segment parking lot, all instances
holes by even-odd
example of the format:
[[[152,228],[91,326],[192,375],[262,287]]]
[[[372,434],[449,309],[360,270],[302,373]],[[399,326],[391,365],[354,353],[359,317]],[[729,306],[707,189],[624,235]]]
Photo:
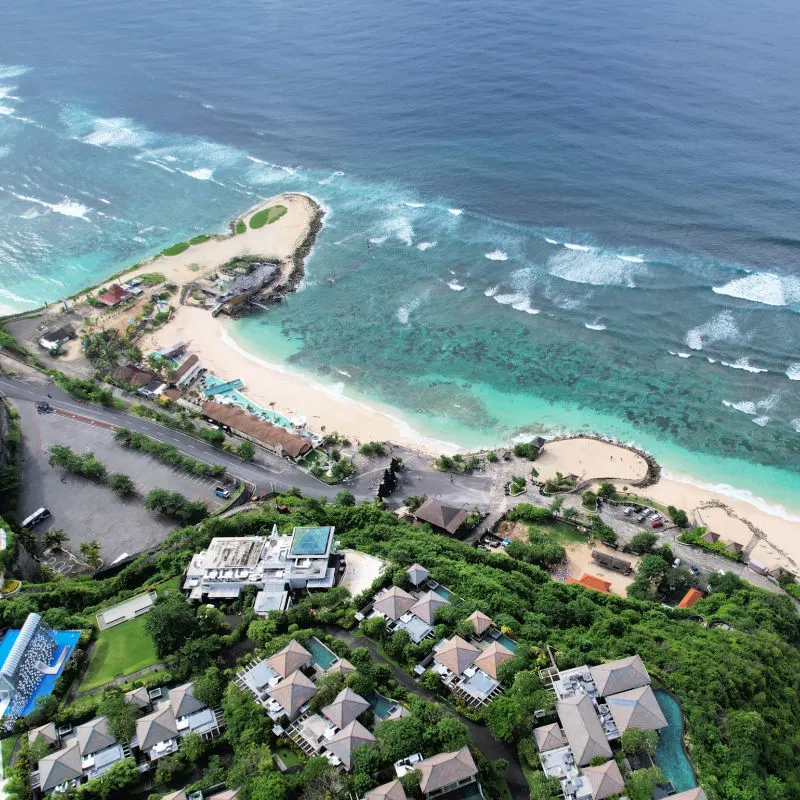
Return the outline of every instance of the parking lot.
[[[69,536],[68,549],[77,553],[80,542],[94,540],[99,542],[104,563],[109,564],[126,555],[139,552],[160,542],[176,527],[175,523],[162,515],[147,511],[142,504],[142,496],[155,487],[179,492],[189,498],[207,502],[211,511],[217,509],[223,501],[213,495],[213,490],[221,480],[197,476],[159,463],[151,456],[124,448],[113,441],[113,431],[79,422],[57,414],[37,414],[34,404],[18,402],[23,434],[23,465],[20,516],[24,517],[43,505],[51,511],[52,517],[36,528],[42,537],[49,528],[62,528]],[[47,448],[55,444],[69,445],[75,452],[91,452],[106,465],[109,473],[120,472],[130,475],[140,496],[122,500],[109,488],[48,464]],[[69,558],[59,557],[50,566],[59,572],[71,572],[75,566]]]

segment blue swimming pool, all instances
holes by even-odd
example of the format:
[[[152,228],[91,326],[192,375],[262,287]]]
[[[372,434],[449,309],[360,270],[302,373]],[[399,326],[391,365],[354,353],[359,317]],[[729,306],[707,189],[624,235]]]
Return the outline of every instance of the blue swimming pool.
[[[286,417],[274,411],[262,407],[234,388],[225,388],[213,397],[219,402],[232,402],[245,410],[255,414],[263,420],[292,431],[293,426]],[[225,387],[229,383],[210,373],[205,376],[204,389],[211,389],[218,386]]]
[[[453,596],[451,592],[444,587],[439,585],[434,588],[433,592],[449,602]]]
[[[697,783],[693,767],[683,747],[683,717],[679,703],[670,693],[660,689],[655,689],[654,693],[658,703],[668,723],[668,727],[660,731],[659,742],[654,759],[655,763],[660,767],[667,779],[671,782],[678,793],[686,791],[696,787]]]
[[[311,637],[308,642],[307,647],[312,656],[312,662],[323,670],[327,669],[339,659],[334,653],[315,637]]]
[[[495,641],[509,650],[513,652],[517,649],[517,643],[504,634],[500,634]]]
[[[386,719],[398,706],[398,702],[386,697],[375,691],[369,698],[369,702],[376,718],[381,719]]]

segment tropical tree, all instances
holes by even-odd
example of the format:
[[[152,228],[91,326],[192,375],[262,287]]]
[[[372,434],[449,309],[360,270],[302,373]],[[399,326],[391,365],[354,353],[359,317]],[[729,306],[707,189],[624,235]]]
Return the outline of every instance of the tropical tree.
[[[44,538],[44,545],[45,549],[57,550],[61,550],[63,544],[67,541],[69,537],[63,529],[51,529],[46,532]]]
[[[101,547],[98,541],[94,540],[81,542],[79,546],[79,552],[83,561],[95,570],[99,568],[103,562],[102,558],[100,554]]]
[[[115,473],[111,476],[110,483],[111,488],[121,497],[127,497],[132,495],[135,491],[135,486],[133,481],[128,475],[121,473]]]

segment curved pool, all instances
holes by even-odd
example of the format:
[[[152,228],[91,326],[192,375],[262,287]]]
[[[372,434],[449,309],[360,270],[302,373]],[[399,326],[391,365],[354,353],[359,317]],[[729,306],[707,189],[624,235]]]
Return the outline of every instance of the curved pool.
[[[683,746],[683,715],[678,701],[669,693],[661,689],[655,689],[654,693],[658,703],[668,723],[668,727],[661,729],[658,746],[654,758],[656,765],[660,767],[665,776],[672,784],[678,793],[687,791],[697,786],[695,772]]]

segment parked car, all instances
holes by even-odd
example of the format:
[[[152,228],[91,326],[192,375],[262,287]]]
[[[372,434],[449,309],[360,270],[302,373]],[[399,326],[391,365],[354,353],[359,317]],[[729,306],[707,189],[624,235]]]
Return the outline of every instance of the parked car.
[[[653,521],[652,520],[651,527],[654,528],[658,528],[663,527],[664,524],[662,520],[658,519]]]
[[[633,512],[633,508],[631,507],[626,507],[623,512],[625,516],[628,516]]]
[[[691,564],[690,571],[696,576],[700,574],[700,570],[695,564]]]
[[[214,488],[213,492],[216,496],[227,500],[230,496],[230,492],[226,489],[222,487],[218,486]]]
[[[672,561],[672,566],[676,568],[680,566],[682,562],[680,558],[675,558],[673,562]]]

